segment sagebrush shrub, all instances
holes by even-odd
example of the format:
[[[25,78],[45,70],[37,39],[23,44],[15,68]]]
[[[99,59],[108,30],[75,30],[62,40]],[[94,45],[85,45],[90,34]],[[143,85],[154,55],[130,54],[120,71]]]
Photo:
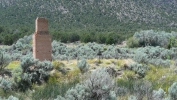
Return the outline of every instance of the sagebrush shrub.
[[[135,96],[131,95],[128,97],[128,100],[138,100]]]
[[[158,90],[153,90],[152,95],[153,100],[163,100],[165,96],[165,91],[163,89],[159,88]]]
[[[156,46],[167,47],[169,43],[170,38],[173,37],[177,37],[177,33],[175,32],[168,33],[163,31],[146,30],[145,30],[144,31],[136,32],[133,36],[133,40],[131,41],[136,40],[138,40],[138,45],[141,46]],[[135,44],[134,46],[136,46]]]
[[[168,89],[168,94],[170,98],[170,100],[177,100],[177,82],[174,82]]]
[[[32,58],[28,56],[24,56],[21,60],[20,67],[21,65],[22,71],[22,72],[20,76],[20,78],[22,79],[18,80],[17,81],[18,77],[19,76],[15,77],[15,81],[17,85],[17,89],[18,88],[23,91],[24,91],[30,88],[30,89],[32,88],[32,84],[35,83],[41,84],[43,81],[47,82],[49,76],[49,72],[53,69],[53,67],[50,61],[45,61],[41,62],[37,60],[35,60]]]
[[[12,89],[12,85],[11,81],[7,80],[9,79],[2,78],[0,81],[0,87],[5,91],[3,92],[7,92],[7,91]]]
[[[66,100],[64,99],[69,100],[116,100],[116,94],[113,90],[114,86],[114,82],[112,78],[107,71],[106,68],[101,68],[99,69],[98,69],[94,71],[89,75],[87,79],[82,82],[78,84],[74,87],[70,89],[66,92],[66,94],[64,98],[60,96],[58,96],[56,100],[61,99]]]
[[[7,99],[0,97],[0,100],[20,100],[16,97],[11,95],[11,97],[10,95]]]
[[[30,36],[25,36],[22,38],[21,38],[8,49],[7,48],[7,52],[11,55],[13,60],[20,60],[20,57],[26,55],[31,56],[32,54],[32,44],[30,43],[32,40],[32,35],[28,35]]]
[[[135,73],[142,77],[144,77],[146,73],[146,71],[150,69],[150,67],[144,64],[143,66],[143,64],[133,63],[134,64],[130,64],[128,67],[129,69],[135,71]]]
[[[89,65],[86,61],[87,60],[83,59],[77,63],[77,65],[81,72],[84,73],[88,71],[90,66]]]
[[[168,60],[172,59],[176,59],[177,51],[176,53],[175,49],[170,50],[168,49],[162,48],[158,46],[156,47],[148,46],[146,47],[142,47],[137,49],[135,52],[133,59],[137,62],[144,63],[148,64],[149,63],[156,65],[164,66],[168,66],[170,65],[170,61]]]
[[[152,91],[152,83],[148,81],[136,81],[133,86],[134,92],[133,90],[135,97],[136,95],[137,100],[142,100],[144,96],[146,96],[148,100],[151,100],[152,95],[151,97],[152,93],[151,95]]]

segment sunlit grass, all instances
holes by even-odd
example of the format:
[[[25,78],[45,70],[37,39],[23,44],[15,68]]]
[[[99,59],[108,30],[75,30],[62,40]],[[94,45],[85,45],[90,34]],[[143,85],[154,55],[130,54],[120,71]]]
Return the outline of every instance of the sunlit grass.
[[[175,73],[173,68],[171,67],[156,66],[149,64],[150,68],[146,73],[145,77],[140,79],[138,75],[133,71],[132,70],[124,69],[125,64],[130,64],[135,62],[131,59],[101,59],[101,63],[98,64],[98,59],[96,58],[94,59],[88,59],[87,62],[90,66],[90,69],[88,73],[90,73],[93,67],[95,68],[104,67],[113,67],[117,69],[121,69],[122,73],[121,75],[116,78],[115,77],[116,82],[116,86],[125,87],[129,90],[129,93],[124,96],[119,96],[118,99],[125,100],[127,100],[129,95],[131,95],[133,92],[133,85],[135,81],[142,80],[147,80],[151,82],[154,90],[158,90],[160,88],[164,89],[165,92],[168,93],[168,89],[176,80],[177,82],[177,74]],[[67,91],[68,87],[70,87],[70,86],[63,88],[57,85],[50,86],[49,84],[62,83],[68,84],[72,81],[78,80],[77,81],[77,82],[82,81],[86,77],[82,77],[86,74],[82,74],[77,66],[77,64],[78,60],[60,61],[56,61],[58,60],[52,62],[53,66],[54,64],[54,69],[52,73],[50,75],[49,79],[47,83],[40,86],[34,85],[34,90],[37,91],[33,93],[33,97],[29,97],[31,98],[29,99],[36,98],[37,100],[38,96],[34,94],[36,93],[42,97],[46,95],[48,95],[44,92],[50,93],[50,91],[54,91],[53,94],[51,92],[50,96],[52,97],[56,97],[57,94],[59,94],[63,95],[60,90],[53,90],[54,88],[63,89],[67,89],[65,90],[61,90],[64,92],[63,93]],[[18,70],[16,69],[20,66],[20,62],[18,61],[12,61],[7,67],[8,69],[13,70]],[[57,71],[58,66],[65,69],[66,70],[66,74],[64,74],[58,70]],[[5,95],[2,90],[1,92],[0,90],[0,95],[1,93],[4,97]],[[171,63],[174,63],[174,61],[171,61]],[[32,95],[32,92],[28,94]],[[15,76],[15,71],[13,72]],[[45,98],[49,98],[51,97],[47,97]]]
[[[20,67],[20,62],[18,61],[14,61],[10,62],[6,68],[9,69],[14,69],[18,67],[19,65]]]
[[[152,82],[154,88],[157,89],[161,88],[164,89],[165,92],[168,92],[168,89],[173,83],[174,82],[177,80],[177,76],[175,73],[174,75],[173,69],[171,69],[168,67],[169,68],[165,67],[161,67],[150,65],[150,69],[149,72],[148,70],[144,79],[146,80],[150,80],[148,81]]]

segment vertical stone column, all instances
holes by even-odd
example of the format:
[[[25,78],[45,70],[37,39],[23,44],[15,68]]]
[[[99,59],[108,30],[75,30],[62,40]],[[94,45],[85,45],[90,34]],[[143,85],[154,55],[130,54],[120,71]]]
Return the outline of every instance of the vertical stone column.
[[[39,18],[39,16],[36,20],[36,27],[35,31],[33,35],[33,56],[35,59],[39,59],[40,61],[47,60],[51,61],[52,59],[51,55],[52,51],[51,42],[51,37],[48,31],[48,20],[44,18]]]

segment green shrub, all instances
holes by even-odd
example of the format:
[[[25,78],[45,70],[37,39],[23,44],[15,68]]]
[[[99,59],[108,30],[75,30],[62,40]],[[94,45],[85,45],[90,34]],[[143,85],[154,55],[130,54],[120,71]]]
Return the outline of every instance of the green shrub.
[[[18,98],[11,95],[11,97],[10,95],[7,99],[3,98],[0,97],[0,100],[20,100]]]
[[[10,56],[1,49],[0,50],[0,72],[9,64],[11,60]]]
[[[170,38],[168,42],[167,48],[169,49],[173,47],[177,47],[177,40],[175,36],[174,36],[170,37]]]
[[[138,100],[135,96],[131,95],[128,97],[128,100]]]
[[[88,71],[89,70],[89,66],[85,59],[82,59],[81,61],[77,63],[77,65],[81,72],[84,73]]]
[[[177,82],[174,83],[169,87],[168,92],[170,99],[171,100],[177,100]]]
[[[133,85],[136,80],[134,79],[118,79],[116,82],[116,87],[126,87],[127,91],[130,91],[128,92],[133,93],[134,92]]]
[[[127,42],[127,46],[130,48],[139,47],[138,39],[137,39],[133,37],[132,37],[130,38],[129,38]]]
[[[53,69],[53,67],[50,61],[45,61],[41,62],[37,60],[34,60],[33,58],[26,56],[24,57],[23,57],[20,64],[22,69],[22,72],[20,76],[20,80],[17,79],[19,79],[17,75],[15,78],[15,80],[17,88],[22,91],[27,91],[25,90],[30,89],[32,88],[32,84],[35,83],[41,84],[43,81],[46,82],[47,82],[49,76],[49,72]]]
[[[148,71],[150,67],[144,64],[144,65],[136,63],[129,65],[128,68],[134,71],[135,71],[135,73],[142,77],[144,77],[146,73],[147,69]]]
[[[5,94],[7,91],[11,91],[12,87],[12,83],[8,80],[3,78],[0,80],[0,87],[4,90]]]
[[[114,82],[112,78],[106,70],[106,68],[99,68],[101,69],[97,69],[97,70],[92,72],[86,80],[81,83],[77,84],[76,86],[72,88],[67,91],[65,96],[64,98],[60,96],[57,97],[68,100],[99,100],[103,99],[104,100],[116,100],[116,94],[113,90],[114,86]],[[57,98],[56,100],[58,100]]]
[[[143,80],[139,80],[141,81],[136,81],[133,86],[134,92],[133,90],[133,94],[137,97],[137,100],[143,100],[144,96],[146,96],[147,100],[151,100],[152,86],[151,82],[144,80],[146,81]]]
[[[133,58],[136,62],[150,64],[148,63],[160,66],[164,66],[169,67],[170,65],[170,61],[168,60],[172,59],[176,59],[177,52],[176,54],[175,49],[167,50],[169,49],[162,48],[158,46],[157,47],[147,46],[146,47],[142,47],[137,49],[135,52],[135,54]]]
[[[159,88],[158,91],[154,90],[153,89],[152,96],[153,100],[163,100],[165,96],[165,93],[163,89]]]
[[[176,37],[175,38],[177,37],[176,32],[166,33],[168,32],[161,31],[147,30],[143,30],[145,31],[136,32],[133,37],[134,39],[138,39],[138,44],[141,46],[156,46],[167,47],[168,45],[172,46],[173,44],[172,42],[174,41],[170,41],[171,36],[172,37]]]
[[[65,67],[65,64],[56,60],[52,62],[54,69],[58,70],[59,71],[63,74],[66,74],[67,71],[66,70],[64,67]]]
[[[76,81],[70,81],[66,83],[64,82],[55,83],[51,84],[47,84],[43,87],[41,88],[37,88],[36,90],[32,95],[32,99],[37,100],[39,100],[39,98],[42,99],[46,99],[46,100],[54,98],[57,98],[57,94],[58,95],[64,96],[68,90],[69,89],[72,87],[74,87],[78,82],[78,80],[74,80]]]

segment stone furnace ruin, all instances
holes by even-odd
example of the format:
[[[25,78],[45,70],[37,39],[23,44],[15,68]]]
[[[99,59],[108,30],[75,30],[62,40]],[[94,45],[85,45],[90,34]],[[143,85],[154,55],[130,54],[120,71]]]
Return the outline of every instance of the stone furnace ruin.
[[[51,37],[48,30],[48,21],[47,19],[38,17],[36,20],[36,27],[35,31],[33,35],[33,56],[35,59],[39,59],[40,61],[47,60],[51,61],[52,60],[51,53],[52,50],[51,47],[52,49],[51,44]]]

